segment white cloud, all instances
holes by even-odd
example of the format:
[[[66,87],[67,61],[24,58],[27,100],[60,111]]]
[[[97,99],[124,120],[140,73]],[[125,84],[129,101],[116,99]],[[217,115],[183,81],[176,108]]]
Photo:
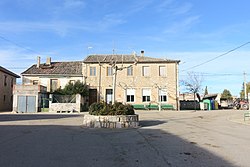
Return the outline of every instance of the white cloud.
[[[193,5],[190,3],[187,3],[183,4],[175,8],[170,10],[174,15],[180,15],[187,14],[192,9]]]
[[[51,32],[64,36],[71,30],[81,30],[90,31],[91,29],[91,27],[80,23],[68,22],[59,21],[55,22],[29,22],[15,21],[11,22],[0,22],[0,31],[3,32],[13,32],[17,33],[22,32],[20,33],[27,32],[41,32],[45,31],[47,32]]]
[[[52,14],[52,18],[55,20],[68,18],[67,17],[74,15],[76,16],[78,15],[83,11],[87,4],[86,3],[84,0],[64,0],[63,2],[58,4],[59,5],[53,5],[51,11],[53,11]]]
[[[178,22],[176,22],[172,25],[164,30],[164,33],[170,34],[174,33],[174,34],[183,32],[189,30],[193,25],[199,21],[200,17],[201,16],[190,16],[192,17],[188,17],[183,20],[182,20]]]
[[[182,3],[172,0],[165,0],[159,3],[159,2],[157,3],[155,7],[158,12],[165,12],[165,14],[169,16],[173,16],[180,15],[189,14],[189,13],[191,10],[193,6],[193,4],[188,2]]]
[[[174,1],[175,0],[165,0],[160,3],[158,2],[157,6],[156,4],[156,9],[161,12],[164,11],[169,8]]]
[[[67,9],[72,8],[70,9],[75,8],[82,8],[86,6],[84,5],[86,5],[84,0],[65,0],[63,6],[63,7]]]
[[[21,49],[16,47],[8,47],[10,48],[5,48],[0,50],[0,56],[1,60],[0,65],[16,73],[17,74],[19,74],[25,70],[33,64],[37,63],[36,62],[37,55],[33,54],[27,53],[25,49]]]
[[[109,15],[105,15],[101,21],[99,21],[98,25],[98,29],[96,30],[101,31],[103,31],[108,29],[108,28],[116,26],[122,24],[126,23],[126,22],[123,18],[122,20],[122,16],[117,15],[113,14],[107,14]]]
[[[143,10],[147,7],[153,3],[155,2],[153,0],[149,0],[145,1],[146,0],[138,1],[139,0],[135,1],[131,4],[133,5],[129,5],[129,7],[127,11],[125,11],[124,15],[132,15]]]

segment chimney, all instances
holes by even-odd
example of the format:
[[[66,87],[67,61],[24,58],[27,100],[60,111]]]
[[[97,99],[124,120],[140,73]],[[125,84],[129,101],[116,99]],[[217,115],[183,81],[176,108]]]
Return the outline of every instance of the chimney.
[[[141,57],[144,57],[144,50],[141,50]]]
[[[41,67],[40,66],[40,56],[37,56],[37,68]]]
[[[47,57],[46,61],[46,65],[50,66],[51,64],[51,57]]]

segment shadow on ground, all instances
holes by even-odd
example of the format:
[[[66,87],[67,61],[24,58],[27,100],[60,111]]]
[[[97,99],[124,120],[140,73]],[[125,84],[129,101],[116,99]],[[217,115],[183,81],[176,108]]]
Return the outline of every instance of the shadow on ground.
[[[88,129],[77,126],[40,125],[36,126],[8,125],[0,125],[0,160],[0,166],[9,167],[15,166],[26,167],[40,166],[53,167],[83,166],[90,167],[107,167],[111,166],[130,167],[135,167],[139,166],[144,167],[163,167],[172,166],[183,167],[222,166],[232,167],[234,165],[222,158],[200,147],[196,144],[185,140],[179,137],[158,129],[97,129]],[[142,121],[142,124],[150,126],[164,122],[155,122],[151,123]]]
[[[141,120],[143,121],[139,121],[139,125],[142,127],[146,127],[159,125],[162,124],[167,123],[167,121],[152,120]]]
[[[78,114],[52,114],[54,115],[50,114],[3,114],[1,115],[0,113],[0,121],[9,121],[26,120],[39,120],[48,119],[52,119],[69,118],[82,116]]]

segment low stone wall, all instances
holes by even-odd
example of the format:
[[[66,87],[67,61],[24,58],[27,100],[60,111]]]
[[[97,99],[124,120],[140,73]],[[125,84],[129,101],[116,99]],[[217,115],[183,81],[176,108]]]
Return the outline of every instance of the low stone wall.
[[[64,113],[64,112],[68,113],[69,112],[71,113],[76,112],[80,112],[80,105],[79,105],[76,103],[51,103],[49,110],[49,112],[60,113]]]
[[[86,114],[88,115],[84,115],[83,125],[84,127],[95,128],[137,128],[139,125],[139,119],[138,115],[125,115],[107,116],[98,116],[92,115]]]
[[[49,112],[56,113],[68,113],[79,112],[80,114],[81,108],[81,96],[80,94],[76,94],[76,102],[74,103],[54,103],[51,101],[49,101]],[[52,93],[50,96],[51,100],[52,98]]]

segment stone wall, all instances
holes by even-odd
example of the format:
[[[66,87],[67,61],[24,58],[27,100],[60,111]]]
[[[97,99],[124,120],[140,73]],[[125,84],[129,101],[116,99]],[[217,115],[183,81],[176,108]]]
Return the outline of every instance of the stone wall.
[[[80,112],[81,110],[81,96],[82,95],[78,94],[76,96],[76,102],[74,103],[52,103],[52,101],[49,101],[49,112],[60,113],[62,113],[67,112],[65,113],[72,112],[70,113],[76,112]],[[52,98],[52,95],[50,95],[50,98]]]
[[[87,115],[84,115],[83,125],[84,127],[93,128],[137,128],[139,125],[139,119],[138,115],[125,115],[107,116],[98,116],[86,114]]]

